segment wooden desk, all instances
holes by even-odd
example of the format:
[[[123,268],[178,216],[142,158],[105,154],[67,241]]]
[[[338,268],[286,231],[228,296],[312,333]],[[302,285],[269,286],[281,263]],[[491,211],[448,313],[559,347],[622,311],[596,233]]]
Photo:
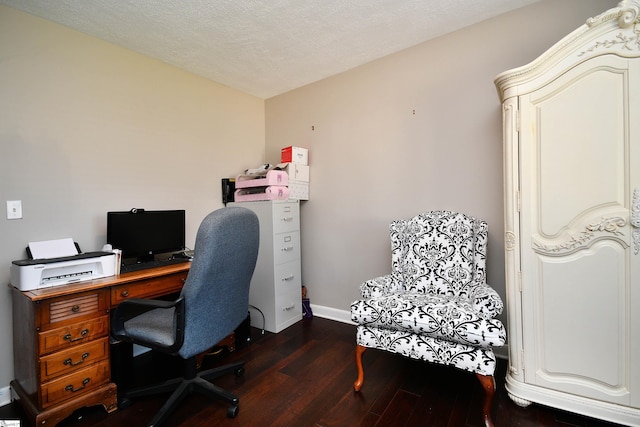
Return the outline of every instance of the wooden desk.
[[[117,388],[111,377],[109,334],[110,330],[110,309],[129,298],[154,298],[181,291],[191,263],[185,263],[128,273],[96,280],[31,291],[22,292],[12,286],[13,316],[14,359],[15,378],[11,383],[12,390],[18,397],[25,410],[36,426],[54,426],[74,411],[84,406],[103,405],[108,413],[117,410]]]

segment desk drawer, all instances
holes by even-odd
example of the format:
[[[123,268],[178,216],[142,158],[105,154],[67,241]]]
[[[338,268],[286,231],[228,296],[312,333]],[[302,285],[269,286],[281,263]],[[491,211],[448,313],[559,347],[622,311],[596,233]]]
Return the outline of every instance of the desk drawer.
[[[97,387],[108,382],[110,378],[109,360],[104,360],[74,373],[67,375],[55,380],[41,384],[41,396],[42,408],[46,408],[66,400],[80,396]]]
[[[37,323],[41,331],[62,326],[97,317],[108,313],[108,293],[106,289],[101,290],[86,292],[78,294],[51,299],[41,303],[37,311],[38,318]]]
[[[111,289],[111,305],[114,306],[130,298],[152,298],[180,291],[183,286],[187,276],[187,272],[181,272],[172,274],[166,276],[144,281],[128,283],[116,286]]]
[[[42,382],[47,381],[58,376],[71,373],[79,370],[99,361],[107,359],[109,352],[108,348],[109,344],[108,336],[85,344],[75,346],[67,350],[62,351],[40,358],[40,377]]]
[[[59,350],[68,348],[79,344],[83,344],[97,338],[109,336],[109,317],[106,315],[89,321],[79,322],[68,326],[47,331],[38,334],[39,346],[39,355],[44,355]]]

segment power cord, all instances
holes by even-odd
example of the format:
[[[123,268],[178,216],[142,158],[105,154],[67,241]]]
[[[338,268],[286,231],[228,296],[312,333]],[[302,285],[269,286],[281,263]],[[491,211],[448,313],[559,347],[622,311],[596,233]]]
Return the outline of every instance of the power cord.
[[[266,322],[264,314],[260,309],[252,305],[249,305],[250,308],[255,310],[259,312],[261,314],[263,322],[261,332],[262,335],[264,335],[265,331],[265,324]]]

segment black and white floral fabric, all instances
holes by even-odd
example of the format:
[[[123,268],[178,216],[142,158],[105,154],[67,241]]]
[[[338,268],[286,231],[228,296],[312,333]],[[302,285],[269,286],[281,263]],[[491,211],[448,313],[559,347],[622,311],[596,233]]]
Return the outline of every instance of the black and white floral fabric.
[[[351,303],[351,318],[357,325],[357,344],[398,353],[412,358],[454,366],[467,371],[491,376],[495,369],[495,358],[492,347],[505,345],[506,337],[505,327],[495,317],[503,311],[503,304],[499,296],[486,282],[486,250],[488,238],[487,222],[463,214],[447,211],[430,211],[409,219],[391,222],[390,231],[392,250],[392,270],[390,274],[366,281],[361,286],[362,299]]]

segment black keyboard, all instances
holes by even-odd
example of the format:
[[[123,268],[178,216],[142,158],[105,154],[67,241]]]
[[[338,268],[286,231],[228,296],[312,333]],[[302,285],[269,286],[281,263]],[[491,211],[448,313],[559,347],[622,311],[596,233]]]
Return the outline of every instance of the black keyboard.
[[[171,265],[184,263],[191,261],[187,258],[170,258],[172,259],[160,260],[155,260],[153,261],[122,265],[120,272],[123,273],[138,271],[152,268]]]

